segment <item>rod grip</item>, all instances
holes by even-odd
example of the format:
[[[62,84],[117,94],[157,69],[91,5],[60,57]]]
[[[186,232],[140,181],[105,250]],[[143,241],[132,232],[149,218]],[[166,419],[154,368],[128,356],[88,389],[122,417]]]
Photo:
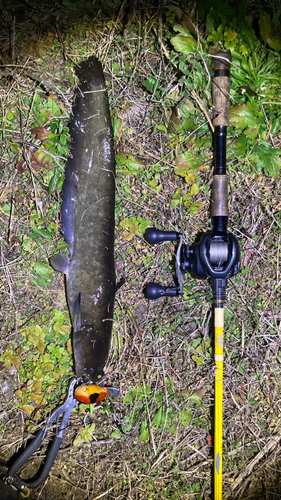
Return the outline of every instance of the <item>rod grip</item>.
[[[228,175],[215,175],[213,179],[212,187],[211,204],[211,217],[228,216]]]
[[[216,126],[229,126],[229,106],[230,84],[230,77],[231,55],[226,52],[218,52],[213,60],[214,69],[214,73],[212,89],[213,97],[213,124],[216,128]]]

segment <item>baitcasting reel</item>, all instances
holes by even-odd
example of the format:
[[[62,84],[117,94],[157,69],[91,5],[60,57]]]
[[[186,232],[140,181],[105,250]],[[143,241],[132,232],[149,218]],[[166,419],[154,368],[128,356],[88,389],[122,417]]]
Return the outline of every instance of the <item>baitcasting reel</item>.
[[[190,246],[183,244],[183,237],[181,233],[170,231],[162,231],[155,228],[148,228],[146,235],[146,240],[152,245],[167,241],[179,241],[176,256],[176,270],[178,287],[167,287],[157,283],[153,282],[148,283],[146,287],[146,297],[151,300],[155,300],[161,297],[173,297],[183,294],[183,281],[187,272],[191,273],[196,279],[204,279],[211,278],[212,282],[212,286],[221,289],[226,289],[226,280],[239,272],[240,264],[240,250],[238,240],[230,233],[221,234],[219,231],[204,234],[199,242]]]

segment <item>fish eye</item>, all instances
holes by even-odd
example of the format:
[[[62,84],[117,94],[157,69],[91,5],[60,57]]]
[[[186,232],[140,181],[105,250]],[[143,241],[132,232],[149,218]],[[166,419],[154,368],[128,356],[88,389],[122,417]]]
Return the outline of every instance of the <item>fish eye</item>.
[[[89,368],[89,373],[93,373],[94,369],[93,371],[93,368]]]

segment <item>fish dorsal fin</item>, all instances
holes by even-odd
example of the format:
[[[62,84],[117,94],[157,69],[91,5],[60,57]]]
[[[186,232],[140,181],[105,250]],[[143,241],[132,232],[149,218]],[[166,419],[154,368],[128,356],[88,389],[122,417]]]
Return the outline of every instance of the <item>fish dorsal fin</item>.
[[[67,274],[69,268],[70,262],[68,258],[65,254],[60,253],[55,255],[50,258],[50,262],[54,270],[58,271],[64,274]]]

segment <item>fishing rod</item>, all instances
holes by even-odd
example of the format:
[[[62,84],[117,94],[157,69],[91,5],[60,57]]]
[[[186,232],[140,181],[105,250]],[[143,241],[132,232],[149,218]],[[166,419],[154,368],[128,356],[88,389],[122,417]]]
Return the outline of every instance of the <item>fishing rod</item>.
[[[240,268],[240,248],[237,239],[227,230],[228,222],[228,179],[226,167],[226,151],[227,129],[229,122],[229,103],[231,55],[225,52],[219,52],[213,57],[214,71],[212,90],[213,98],[213,116],[214,133],[213,137],[214,157],[214,173],[211,194],[211,207],[212,231],[203,234],[200,241],[192,245],[183,245],[183,234],[173,231],[163,231],[152,227],[147,230],[146,239],[152,245],[167,241],[178,242],[176,257],[176,270],[178,286],[174,287],[166,287],[154,282],[148,283],[146,287],[146,297],[151,300],[155,300],[161,297],[174,297],[183,294],[183,282],[188,271],[197,279],[210,279],[213,295],[215,337],[214,335],[215,385],[214,433],[214,500],[222,500],[222,452],[223,430],[223,345],[224,323],[224,304],[226,297],[227,280],[237,274]]]

